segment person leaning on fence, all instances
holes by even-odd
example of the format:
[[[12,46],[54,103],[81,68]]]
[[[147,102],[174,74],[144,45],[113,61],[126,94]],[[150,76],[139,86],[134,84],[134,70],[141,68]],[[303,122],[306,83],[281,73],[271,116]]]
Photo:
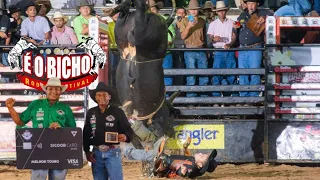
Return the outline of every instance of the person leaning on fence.
[[[49,19],[47,16],[47,15],[50,11],[52,8],[51,1],[49,0],[35,0],[35,4],[40,7],[37,15],[40,16],[45,17],[48,22],[51,29],[54,25]]]
[[[60,95],[67,89],[67,85],[61,85],[61,82],[58,78],[54,77],[48,80],[46,85],[41,84],[42,89],[46,92],[46,98],[42,99],[38,99],[31,102],[28,106],[26,110],[19,115],[14,108],[15,100],[12,98],[7,99],[5,104],[9,111],[11,117],[19,129],[24,126],[30,121],[32,121],[32,128],[53,128],[53,129],[69,127],[76,127],[76,124],[72,110],[69,106],[59,101]],[[59,169],[52,170],[44,169],[33,169],[32,172],[31,180],[46,180],[48,173],[49,175],[49,179],[56,179],[63,180],[66,178],[67,170]]]
[[[11,27],[10,18],[6,15],[1,14],[0,17],[0,45],[8,45],[10,44],[11,34]],[[8,53],[8,49],[5,53],[5,50],[2,48],[0,48],[1,57],[0,55],[1,60],[0,63],[4,65],[5,66],[9,66],[9,64],[7,60]],[[0,9],[0,11],[3,11],[5,9]]]
[[[86,0],[80,0],[79,7],[78,5],[77,10],[80,14],[74,18],[73,23],[73,27],[78,39],[78,43],[85,42],[87,41],[84,39],[81,38],[83,37],[88,37],[89,29],[89,24],[88,26],[89,20],[92,16],[91,14],[93,10],[93,5],[88,3],[88,1]]]
[[[76,35],[73,29],[72,28],[65,25],[67,23],[68,19],[68,18],[58,11],[57,10],[54,14],[53,18],[51,20],[55,25],[52,29],[51,44],[60,45],[70,45],[74,44],[74,45],[78,44],[78,40]]]
[[[90,97],[98,104],[97,106],[89,109],[86,115],[86,119],[83,131],[83,147],[88,161],[92,162],[92,172],[95,180],[106,180],[109,178],[112,180],[123,180],[121,154],[119,143],[121,142],[125,142],[129,143],[132,139],[134,133],[123,110],[113,105],[111,101],[115,101],[115,97],[113,92],[104,82],[99,82],[95,90],[89,90]],[[114,134],[114,138],[109,139],[107,134]],[[90,151],[90,145],[93,145],[93,152]]]
[[[13,20],[11,23],[11,28],[12,32],[11,37],[11,44],[15,44],[14,45],[20,40],[21,36],[21,22],[22,24],[21,12],[20,8],[19,8],[14,5],[13,5],[9,7],[9,13]]]
[[[240,25],[233,27],[240,29],[238,35],[240,46],[240,48],[262,48],[264,44],[264,35],[263,31],[260,35],[256,36],[253,31],[250,30],[246,24],[252,15],[256,14],[259,18],[257,22],[259,24],[265,23],[266,16],[273,16],[273,13],[268,10],[262,9],[257,9],[257,6],[259,6],[259,0],[246,0],[247,8],[244,12],[243,11],[237,19]],[[238,68],[261,68],[262,58],[263,53],[262,50],[243,50],[245,51],[240,50],[238,57]],[[261,84],[260,75],[250,75],[250,81],[248,75],[239,75],[239,85],[257,85]],[[249,96],[254,97],[259,96],[259,92],[240,92],[240,96],[245,97]]]
[[[46,18],[37,15],[37,10],[38,12],[39,8],[36,4],[32,3],[31,3],[26,6],[24,10],[28,16],[28,18],[26,18],[22,21],[21,28],[21,36],[25,37],[29,37],[28,42],[30,42],[38,46],[43,44],[48,45],[50,40],[50,32],[51,30],[48,22]]]
[[[206,23],[204,19],[199,16],[199,11],[201,8],[197,0],[190,0],[188,8],[190,15],[183,19],[179,25],[179,27],[181,34],[181,39],[185,40],[185,44],[187,48],[203,48],[206,43],[206,33],[205,35],[206,27]],[[197,63],[197,68],[208,68],[208,62],[206,53],[202,51],[186,51],[184,54],[185,64],[187,69],[195,69]],[[208,84],[209,80],[208,76],[200,76],[199,79],[199,85],[203,86]],[[195,85],[196,81],[196,76],[187,76],[187,85]],[[187,97],[194,97],[198,94],[194,92],[192,93],[186,93]],[[204,94],[200,96],[208,96]]]
[[[235,43],[237,39],[236,35],[233,31],[234,20],[226,18],[226,14],[229,8],[225,5],[224,1],[217,1],[217,5],[215,10],[218,14],[219,18],[212,22],[209,27],[207,34],[209,35],[212,40],[213,47],[217,48],[228,49],[232,47]],[[218,69],[235,69],[236,65],[235,52],[233,51],[216,51],[214,54],[214,59],[213,68]],[[226,76],[225,78],[222,76],[218,76],[214,75],[212,79],[212,85],[235,85],[235,76]],[[212,96],[218,97],[222,96],[221,92],[213,92]],[[214,105],[217,106],[217,104]]]

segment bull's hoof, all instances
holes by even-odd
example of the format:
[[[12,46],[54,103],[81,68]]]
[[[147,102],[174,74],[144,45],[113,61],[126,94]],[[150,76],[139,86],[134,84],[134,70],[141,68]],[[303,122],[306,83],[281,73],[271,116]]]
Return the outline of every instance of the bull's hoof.
[[[107,9],[103,9],[103,11],[106,16],[110,16],[111,17],[115,15],[116,13],[115,9],[113,8],[105,8]]]
[[[170,112],[172,113],[170,114],[176,115],[180,115],[181,113],[180,109],[174,108],[172,108]]]

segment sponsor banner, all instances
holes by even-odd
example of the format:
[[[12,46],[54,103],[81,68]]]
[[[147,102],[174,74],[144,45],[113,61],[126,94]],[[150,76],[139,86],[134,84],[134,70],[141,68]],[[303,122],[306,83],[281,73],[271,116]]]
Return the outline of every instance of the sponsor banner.
[[[225,128],[223,124],[218,124],[214,125],[210,124],[206,124],[196,125],[189,124],[185,125],[180,125],[175,127],[175,137],[173,138],[168,139],[167,146],[168,148],[173,149],[179,149],[183,148],[183,145],[188,137],[190,137],[192,141],[188,148],[191,149],[224,149],[225,147]]]
[[[279,122],[275,123],[274,122],[269,124],[269,133],[270,135],[268,143],[269,153],[269,158],[273,159],[284,160],[320,160],[320,123],[313,123],[313,124],[302,122],[280,123]]]
[[[15,133],[16,125],[12,122],[9,121],[3,122],[0,121],[0,160],[15,159],[16,159],[16,142]],[[84,121],[77,121],[77,127],[82,128],[84,127]],[[32,127],[32,123],[30,122],[24,127]]]

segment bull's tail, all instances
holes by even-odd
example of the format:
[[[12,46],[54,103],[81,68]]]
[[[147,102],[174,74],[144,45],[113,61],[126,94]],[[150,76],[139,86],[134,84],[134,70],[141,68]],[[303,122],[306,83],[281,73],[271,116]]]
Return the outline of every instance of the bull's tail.
[[[174,21],[175,17],[176,4],[175,0],[171,0],[172,2],[172,8],[170,17],[166,19],[167,24],[168,28],[172,23]]]
[[[172,104],[175,98],[179,96],[181,94],[181,90],[178,91],[174,93],[169,97],[168,101]]]

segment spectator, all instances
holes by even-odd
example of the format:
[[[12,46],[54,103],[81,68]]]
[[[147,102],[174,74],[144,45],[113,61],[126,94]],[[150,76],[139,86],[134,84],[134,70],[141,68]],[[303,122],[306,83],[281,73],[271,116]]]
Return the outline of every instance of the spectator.
[[[172,52],[168,51],[163,61],[163,65],[162,65],[164,69],[172,69],[173,67],[173,57]],[[149,0],[150,5],[149,3],[150,11],[151,11],[156,14],[158,14],[160,9],[163,7],[163,4],[160,0],[157,4],[154,0]],[[175,37],[175,32],[173,24],[171,24],[168,29],[168,48],[173,48],[174,46],[172,42]],[[171,86],[173,83],[173,78],[171,77],[165,76],[164,81],[165,82],[165,86]],[[162,17],[166,19],[168,18],[164,16],[163,16]],[[169,97],[169,95],[167,92],[166,96]]]
[[[38,12],[38,15],[43,17],[46,18],[49,24],[49,25],[51,29],[54,25],[49,19],[46,15],[49,13],[52,8],[52,6],[50,0],[36,0],[35,2],[36,6],[37,4],[40,8]]]
[[[203,14],[205,15],[206,19],[205,18],[206,24],[206,28],[208,31],[209,25],[210,23],[214,21],[214,16],[213,9],[214,7],[211,1],[206,1],[203,7],[202,8]],[[209,48],[213,47],[212,45],[212,41],[210,37],[207,34],[207,45],[206,43],[207,48]]]
[[[174,47],[180,48],[184,48],[185,44],[184,46],[184,40],[181,39],[181,35],[180,31],[178,27],[182,20],[183,19],[184,19],[187,13],[186,14],[186,10],[182,7],[178,7],[176,10],[176,17],[177,17],[173,23],[173,24],[175,31],[176,36],[175,37],[173,40],[173,43]]]
[[[309,1],[311,0],[289,0],[287,5],[283,6],[277,10],[274,14],[276,16],[302,16],[310,12],[311,12],[312,8],[312,3]],[[316,2],[315,0],[315,6],[317,3]],[[315,7],[317,7],[316,5]]]
[[[266,16],[271,16],[274,14],[267,10],[261,9],[257,9],[258,4],[259,6],[258,0],[246,0],[247,9],[241,13],[237,20],[239,21],[241,25],[235,28],[240,28],[239,35],[238,34],[240,46],[242,48],[259,48],[263,47],[264,41],[264,33],[262,32],[259,36],[255,36],[255,35],[246,25],[251,16],[251,15],[255,14],[260,17],[257,23],[265,23]],[[238,64],[238,68],[261,68],[262,56],[262,50],[246,50],[244,51],[239,51]],[[239,85],[257,85],[261,84],[260,77],[259,75],[250,75],[250,81],[248,75],[239,75]],[[244,97],[245,96],[259,96],[259,92],[240,92],[240,96]]]
[[[234,21],[226,17],[226,12],[227,14],[228,8],[223,1],[217,1],[217,5],[215,10],[220,18],[217,19],[210,24],[207,34],[209,35],[213,42],[213,46],[216,48],[228,49],[234,45],[237,39],[236,35],[233,31],[233,27]],[[216,51],[214,55],[214,59],[213,68],[222,69],[236,69],[236,64],[235,53],[232,51]],[[212,83],[214,85],[235,85],[235,76],[227,76],[225,80],[222,76],[213,76]],[[213,96],[221,97],[221,92],[213,92]],[[213,105],[218,107],[218,104]]]
[[[201,9],[197,0],[191,0],[189,3],[188,10],[191,15],[188,16],[188,18],[184,18],[180,24],[179,27],[181,33],[181,37],[185,42],[187,48],[203,48],[206,43],[205,24],[206,26],[205,20],[199,16],[199,9]],[[208,68],[208,64],[207,57],[206,53],[202,51],[186,51],[184,54],[185,63],[187,69],[192,69],[196,68],[196,62],[197,64],[197,68]],[[188,76],[186,85],[195,85],[196,81],[196,76]],[[207,85],[209,80],[208,77],[203,77],[199,77],[199,85]],[[187,97],[193,97],[197,96],[197,93],[187,93]],[[208,96],[206,95],[200,95],[203,96]]]
[[[90,5],[87,0],[80,0],[79,7],[78,5],[77,10],[80,14],[74,19],[73,24],[74,29],[78,39],[78,40],[79,43],[87,41],[81,38],[83,37],[88,37],[89,29],[88,25],[89,21],[89,20],[92,16],[91,14],[93,9],[93,5]]]
[[[0,44],[3,45],[8,45],[10,44],[11,34],[10,18],[8,16],[1,14],[0,15]],[[3,49],[0,50],[1,55],[1,57],[0,55],[1,60],[0,62],[5,66],[9,66],[8,60],[7,59],[8,53],[3,51],[5,50]],[[0,9],[1,11],[4,9]]]
[[[26,15],[27,13],[28,17],[22,21],[21,28],[21,36],[32,38],[27,41],[34,43],[36,45],[48,44],[50,39],[50,31],[51,31],[47,20],[43,17],[39,16],[37,16],[37,12],[36,5],[34,4],[30,4],[25,7]]]
[[[22,24],[21,12],[19,8],[18,8],[14,5],[13,5],[9,7],[9,11],[10,15],[13,19],[13,21],[11,23],[11,31],[12,29],[11,40],[12,44],[15,44],[20,40],[21,36],[21,22]]]
[[[58,11],[56,12],[55,12],[53,17],[52,19],[52,23],[53,21],[55,25],[52,29],[51,45],[52,44],[65,45],[78,44],[78,40],[76,35],[73,29],[65,25],[67,22],[68,20],[69,19],[60,12]]]

